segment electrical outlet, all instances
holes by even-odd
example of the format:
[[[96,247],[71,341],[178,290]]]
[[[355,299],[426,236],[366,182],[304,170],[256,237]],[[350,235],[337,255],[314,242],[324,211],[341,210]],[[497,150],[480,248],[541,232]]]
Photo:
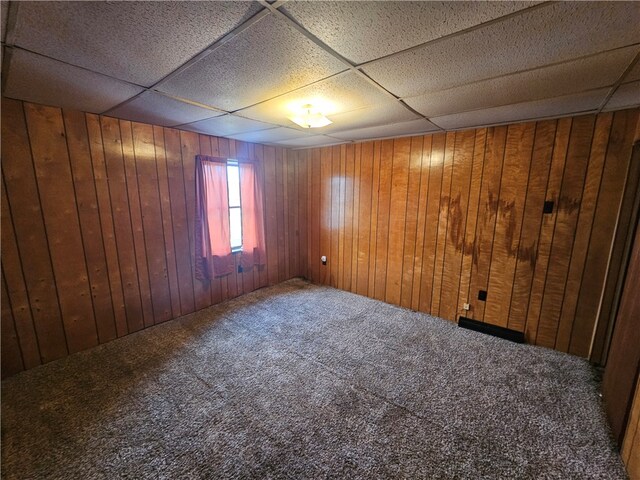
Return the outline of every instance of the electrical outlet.
[[[467,311],[470,310],[470,304],[468,303],[464,303],[463,306],[463,310]]]

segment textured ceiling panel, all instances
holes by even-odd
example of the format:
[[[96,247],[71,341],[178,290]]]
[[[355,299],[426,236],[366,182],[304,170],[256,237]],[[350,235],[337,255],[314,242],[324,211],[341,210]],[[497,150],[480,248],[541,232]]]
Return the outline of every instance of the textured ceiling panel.
[[[635,64],[631,70],[626,76],[623,81],[626,83],[633,81],[640,80],[640,60],[635,63]]]
[[[329,117],[334,123],[322,128],[322,133],[331,135],[335,132],[371,127],[408,121],[419,118],[420,117],[412,112],[395,100],[387,100],[376,105],[365,107],[360,109],[334,115]]]
[[[629,47],[575,61],[528,71],[411,98],[405,99],[406,103],[427,117],[437,116],[505,105],[520,103],[571,94],[613,85],[618,80],[620,73],[625,70],[638,51],[638,47]]]
[[[215,50],[209,55],[182,72],[159,85],[159,90],[208,105],[230,111],[240,109],[308,84],[343,70],[343,64],[320,48],[283,20],[270,15],[260,20],[227,43]]]
[[[2,31],[1,37],[4,42],[6,37],[7,31],[6,29],[7,25],[7,20],[9,1],[2,1],[0,4],[0,27]]]
[[[271,143],[308,137],[316,135],[308,130],[301,131],[283,127],[279,127],[266,130],[232,135],[229,137],[239,140],[251,142]]]
[[[308,136],[296,139],[288,140],[279,142],[275,142],[283,146],[296,147],[311,147],[344,143],[344,140],[343,140],[322,135],[315,135],[313,136]]]
[[[434,123],[444,129],[456,129],[513,122],[550,117],[568,115],[583,112],[596,110],[607,95],[609,89],[600,89],[591,92],[537,101],[504,106],[438,117],[430,118]]]
[[[14,48],[9,65],[5,87],[3,94],[8,97],[48,105],[59,106],[94,113],[100,113],[105,111],[141,92],[141,88],[95,73],[35,54]]]
[[[448,38],[365,66],[364,71],[386,88],[401,97],[408,97],[453,87],[476,81],[566,60],[640,42],[640,2],[561,2],[528,11],[516,16],[467,33]]]
[[[430,122],[422,119],[382,126],[378,126],[333,133],[333,136],[347,140],[360,140],[376,138],[381,138],[397,136],[403,136],[434,131],[438,129]]]
[[[534,2],[465,2],[385,1],[336,2],[321,1],[303,2],[293,1],[285,4],[281,9],[287,12],[295,20],[338,53],[355,63],[361,63],[409,48],[422,43],[477,25],[531,6]]]
[[[196,132],[201,133],[219,136],[227,136],[236,134],[273,128],[273,125],[228,114],[223,116],[198,121],[193,123],[182,125],[179,128]]]
[[[130,120],[159,125],[170,126],[181,124],[189,123],[219,115],[223,115],[225,112],[218,112],[179,101],[151,91],[146,91],[134,100],[107,112],[107,115]]]
[[[294,114],[301,106],[309,103],[321,109],[322,113],[330,117],[334,115],[372,105],[381,104],[389,101],[389,96],[383,93],[368,81],[362,77],[352,72],[346,72],[289,93],[241,111],[243,116],[263,121],[285,125],[294,124],[287,118]]]
[[[639,106],[640,104],[640,81],[636,81],[620,85],[607,103],[604,109],[608,111]]]
[[[20,2],[16,26],[15,45],[70,63],[138,84],[150,86],[261,9],[258,4],[251,2],[135,2]]]

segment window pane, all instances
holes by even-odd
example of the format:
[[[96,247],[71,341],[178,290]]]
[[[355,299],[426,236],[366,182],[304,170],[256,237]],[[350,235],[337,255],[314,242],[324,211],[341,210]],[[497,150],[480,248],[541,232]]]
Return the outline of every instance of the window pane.
[[[242,231],[241,208],[230,208],[230,242],[232,248],[237,248],[242,246]]]
[[[229,196],[229,207],[240,207],[240,198],[239,175],[239,167],[236,165],[227,165],[228,188]]]

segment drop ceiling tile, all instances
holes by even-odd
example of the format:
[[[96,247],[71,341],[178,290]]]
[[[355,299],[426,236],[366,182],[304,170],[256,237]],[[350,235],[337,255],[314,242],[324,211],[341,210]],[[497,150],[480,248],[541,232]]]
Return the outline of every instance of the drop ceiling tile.
[[[309,103],[321,109],[322,113],[329,117],[372,105],[387,104],[389,100],[389,96],[383,93],[362,76],[352,72],[345,72],[262,103],[243,110],[239,112],[244,116],[267,122],[276,123],[282,125],[294,125],[288,117],[296,113],[301,106]]]
[[[149,86],[159,80],[205,48],[259,11],[261,7],[253,2],[135,2],[20,2],[15,30],[15,44],[26,49],[141,85]]]
[[[316,135],[308,130],[301,131],[283,127],[272,128],[272,129],[256,131],[252,132],[232,135],[229,137],[239,140],[257,143],[271,143],[308,137]]]
[[[521,14],[472,31],[425,45],[389,58],[374,62],[364,67],[364,71],[388,90],[403,98],[440,90],[506,74],[568,60],[640,42],[640,9],[635,2],[560,2],[525,11]]]
[[[229,111],[237,110],[324,78],[345,69],[344,65],[308,39],[285,21],[272,15],[268,15],[182,72],[160,84],[157,89],[168,93]]]
[[[150,91],[146,91],[128,103],[106,112],[107,115],[140,122],[166,126],[173,126],[193,122],[211,117],[223,115],[226,112],[219,112],[193,105],[170,98],[158,93]]]
[[[218,117],[202,120],[188,124],[180,125],[179,128],[205,134],[220,136],[225,136],[267,129],[276,127],[273,125],[228,114]]]
[[[379,1],[341,2],[324,1],[302,2],[287,2],[282,9],[308,30],[338,53],[355,63],[361,63],[409,48],[414,46],[494,19],[528,7],[538,2],[455,2]]]
[[[606,111],[615,110],[640,106],[640,81],[633,81],[635,82],[626,83],[619,86],[605,106],[604,110]]]
[[[6,83],[3,95],[12,98],[48,105],[59,106],[94,113],[101,113],[128,99],[141,92],[142,88],[113,79],[109,77],[63,63],[35,54],[18,49],[13,49],[7,73]]]
[[[332,135],[338,132],[363,128],[374,127],[413,120],[420,117],[408,109],[399,102],[394,100],[387,100],[376,105],[366,107],[359,109],[337,114],[329,117],[334,123],[322,128],[322,133]]]
[[[623,80],[624,83],[628,83],[633,81],[640,80],[640,60],[635,63],[635,64],[631,70],[626,76]]]
[[[351,130],[333,133],[333,136],[347,140],[360,140],[376,138],[381,138],[412,135],[420,133],[424,133],[438,130],[438,128],[430,122],[424,119],[419,119],[406,122],[392,124]]]
[[[514,74],[441,91],[405,99],[406,103],[427,117],[431,117],[493,107],[562,96],[613,85],[640,49],[636,47],[627,47],[621,49],[570,62]]]
[[[9,1],[0,1],[0,17],[1,33],[2,31],[1,37],[3,42],[5,41],[7,33],[7,22]]]
[[[314,147],[328,145],[332,145],[336,144],[345,143],[344,140],[323,135],[313,135],[311,136],[306,136],[301,138],[288,140],[284,141],[276,142],[277,144],[289,147]]]
[[[492,108],[430,118],[433,123],[444,129],[456,129],[499,124],[553,117],[563,116],[596,110],[607,95],[609,89],[605,88],[579,94]]]

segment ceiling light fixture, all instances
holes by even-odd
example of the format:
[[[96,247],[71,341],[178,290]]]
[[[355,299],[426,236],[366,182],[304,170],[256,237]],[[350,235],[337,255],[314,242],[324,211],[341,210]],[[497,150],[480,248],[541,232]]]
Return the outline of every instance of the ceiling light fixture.
[[[288,118],[298,125],[304,128],[317,128],[327,126],[333,122],[319,112],[310,104],[302,105],[302,112],[298,115],[296,115]]]

